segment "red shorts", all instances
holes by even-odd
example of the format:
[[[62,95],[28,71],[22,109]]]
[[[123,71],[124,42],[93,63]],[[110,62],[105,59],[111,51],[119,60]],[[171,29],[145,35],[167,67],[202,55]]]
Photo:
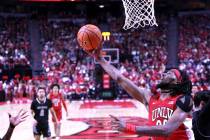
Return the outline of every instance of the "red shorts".
[[[62,110],[54,110],[58,120],[60,122],[62,118]],[[55,122],[56,122],[54,117],[52,115],[52,121]]]

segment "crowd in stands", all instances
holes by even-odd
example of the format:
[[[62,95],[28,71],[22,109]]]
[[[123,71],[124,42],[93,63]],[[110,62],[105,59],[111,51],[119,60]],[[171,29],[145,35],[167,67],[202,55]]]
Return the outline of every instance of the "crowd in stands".
[[[42,54],[42,59],[43,67],[49,83],[58,83],[63,87],[63,92],[75,95],[79,95],[79,97],[84,98],[90,90],[90,89],[94,88],[94,65],[93,61],[88,60],[85,53],[81,50],[77,44],[76,36],[79,26],[76,26],[75,24],[68,21],[52,21],[48,22],[43,22],[41,28],[43,32],[42,32],[44,43],[44,48]]]
[[[105,43],[105,45],[117,48],[119,48],[120,52],[120,63],[116,66],[120,69],[121,73],[131,80],[139,86],[147,87],[148,88],[152,87],[158,83],[161,77],[161,73],[165,70],[165,66],[167,57],[166,44],[166,35],[167,29],[164,27],[167,26],[167,22],[166,17],[163,16],[159,18],[161,22],[158,27],[154,27],[141,29],[130,32],[125,32],[122,28],[122,24],[124,19],[114,18],[110,18],[108,21],[112,34],[108,43]],[[122,88],[118,87],[120,93],[122,93]],[[123,95],[117,94],[121,97]]]
[[[7,67],[9,68],[14,66],[15,65],[30,65],[29,56],[30,45],[29,41],[28,26],[27,21],[25,18],[19,17],[6,17],[0,16],[0,64],[4,66],[1,67]]]
[[[0,92],[2,93],[6,93],[8,99],[12,100],[13,97],[17,97],[18,96],[17,91],[23,95],[25,80],[30,79],[31,76],[29,71],[31,66],[30,63],[30,52],[29,54],[30,48],[27,18],[23,17],[15,17],[2,14],[0,17],[0,78],[1,76],[0,85]],[[30,87],[30,84],[26,85]]]
[[[43,62],[43,66],[47,75],[49,81],[56,82],[52,80],[60,79],[59,83],[65,85],[70,90],[74,93],[82,92],[81,86],[86,89],[90,89],[89,86],[93,87],[97,86],[94,81],[95,80],[94,73],[95,65],[91,58],[87,57],[85,53],[78,47],[76,40],[76,34],[79,28],[79,27],[73,24],[66,21],[60,21],[55,21],[45,22],[42,25],[43,36],[42,40],[45,40],[44,49],[42,53]],[[116,65],[121,71],[125,76],[134,81],[140,86],[150,87],[153,85],[157,84],[158,80],[160,80],[161,74],[164,69],[166,61],[166,29],[163,27],[166,26],[167,22],[163,22],[163,24],[160,24],[158,28],[153,28],[147,29],[140,31],[135,31],[131,33],[126,33],[122,30],[113,28],[119,24],[117,18],[113,18],[109,20],[110,24],[110,29],[113,29],[112,34],[110,37],[110,40],[104,42],[103,48],[118,48],[120,51],[120,63]],[[118,86],[116,90],[121,89]],[[68,87],[69,84],[73,86]]]
[[[180,35],[179,42],[179,59],[180,63],[179,65],[180,69],[185,70],[187,71],[195,88],[198,88],[195,90],[201,90],[208,89],[209,84],[210,80],[210,27],[209,25],[210,21],[210,15],[208,14],[204,14],[200,15],[189,15],[181,16],[179,20],[181,20],[179,28],[180,32],[179,37]]]
[[[41,37],[40,41],[43,47],[42,56],[42,65],[44,72],[40,77],[27,78],[23,79],[16,78],[9,81],[0,81],[0,90],[5,93],[6,91],[7,99],[12,99],[12,97],[28,97],[33,98],[35,93],[35,86],[41,84],[46,84],[48,88],[53,83],[59,83],[62,88],[62,92],[69,98],[79,99],[94,98],[98,98],[97,94],[102,85],[96,82],[96,72],[95,74],[96,66],[93,60],[85,54],[77,44],[76,35],[79,28],[84,23],[84,18],[80,18],[83,20],[76,19],[76,21],[72,20],[54,19],[40,20],[40,31]],[[161,74],[165,70],[167,59],[166,43],[167,21],[165,16],[159,18],[159,27],[154,27],[141,29],[130,32],[123,31],[121,27],[124,19],[111,17],[107,20],[107,24],[112,34],[109,41],[104,41],[103,47],[118,48],[120,51],[120,62],[114,65],[120,69],[121,73],[133,81],[139,86],[150,88],[157,84],[161,78]],[[209,32],[210,28],[208,25],[210,18],[204,15],[205,16],[184,16],[179,19],[182,20],[179,28],[180,32],[179,49],[179,68],[188,72],[192,81],[194,86],[204,89],[209,88],[209,57],[210,59]],[[30,65],[27,52],[29,52],[30,44],[28,41],[27,25],[25,20],[11,19],[6,20],[1,20],[0,48],[1,53],[0,59],[1,65],[7,64],[8,59],[12,58],[14,64],[20,64]],[[116,86],[117,98],[123,98],[124,95],[127,95],[120,87]],[[193,28],[196,24],[197,28]],[[9,50],[7,51],[1,51],[2,50]]]

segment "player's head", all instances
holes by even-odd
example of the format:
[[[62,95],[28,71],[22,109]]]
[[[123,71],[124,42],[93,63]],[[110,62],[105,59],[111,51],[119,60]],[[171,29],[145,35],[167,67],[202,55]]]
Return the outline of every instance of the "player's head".
[[[60,89],[60,86],[57,84],[53,84],[51,87],[53,94],[58,94]]]
[[[38,87],[37,92],[37,96],[39,100],[44,100],[46,96],[46,91],[45,87],[40,87],[42,86]]]
[[[191,94],[192,86],[192,84],[186,72],[184,71],[183,71],[173,68],[174,69],[170,69],[164,73],[163,74],[160,84],[157,85],[157,88],[161,88],[159,89],[166,91],[172,95],[183,94]]]
[[[210,90],[203,90],[205,91],[200,91],[195,93],[194,99],[194,103],[195,107],[201,107],[201,109],[204,105],[205,107],[205,105],[210,99]]]

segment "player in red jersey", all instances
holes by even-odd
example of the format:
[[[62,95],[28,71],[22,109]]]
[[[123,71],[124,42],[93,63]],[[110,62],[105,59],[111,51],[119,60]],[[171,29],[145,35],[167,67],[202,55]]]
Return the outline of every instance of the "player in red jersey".
[[[157,89],[160,89],[160,92],[153,94],[150,90],[145,88],[141,88],[137,86],[130,80],[125,77],[113,66],[107,62],[104,58],[100,56],[101,53],[97,50],[94,52],[86,52],[90,55],[96,58],[96,59],[105,71],[124,89],[133,97],[145,105],[148,110],[149,114],[149,125],[145,126],[136,126],[132,124],[127,123],[121,119],[116,117],[112,116],[112,125],[113,129],[135,133],[142,135],[152,136],[153,140],[188,140],[194,137],[192,132],[184,123],[186,119],[190,114],[193,105],[193,101],[191,97],[191,91],[192,85],[186,73],[181,71],[177,69],[172,69],[163,74],[160,84],[157,85]]]
[[[61,122],[62,116],[62,103],[63,105],[63,106],[66,112],[67,117],[68,116],[68,112],[66,104],[62,95],[59,91],[60,90],[60,86],[58,84],[54,84],[51,86],[52,92],[50,92],[49,96],[48,96],[50,100],[51,100],[53,105],[53,110],[54,108],[58,121],[58,123],[55,122],[55,118],[53,117],[52,116],[52,120],[54,124],[54,129],[57,139],[60,139],[61,124],[60,120]]]

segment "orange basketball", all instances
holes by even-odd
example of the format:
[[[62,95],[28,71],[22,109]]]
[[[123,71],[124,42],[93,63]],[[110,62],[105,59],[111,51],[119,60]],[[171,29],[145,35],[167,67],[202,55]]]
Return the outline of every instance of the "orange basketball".
[[[80,46],[86,51],[92,51],[98,47],[99,47],[102,41],[102,35],[100,29],[96,26],[91,24],[87,24],[87,25],[81,27],[78,32],[77,35],[77,40]]]

